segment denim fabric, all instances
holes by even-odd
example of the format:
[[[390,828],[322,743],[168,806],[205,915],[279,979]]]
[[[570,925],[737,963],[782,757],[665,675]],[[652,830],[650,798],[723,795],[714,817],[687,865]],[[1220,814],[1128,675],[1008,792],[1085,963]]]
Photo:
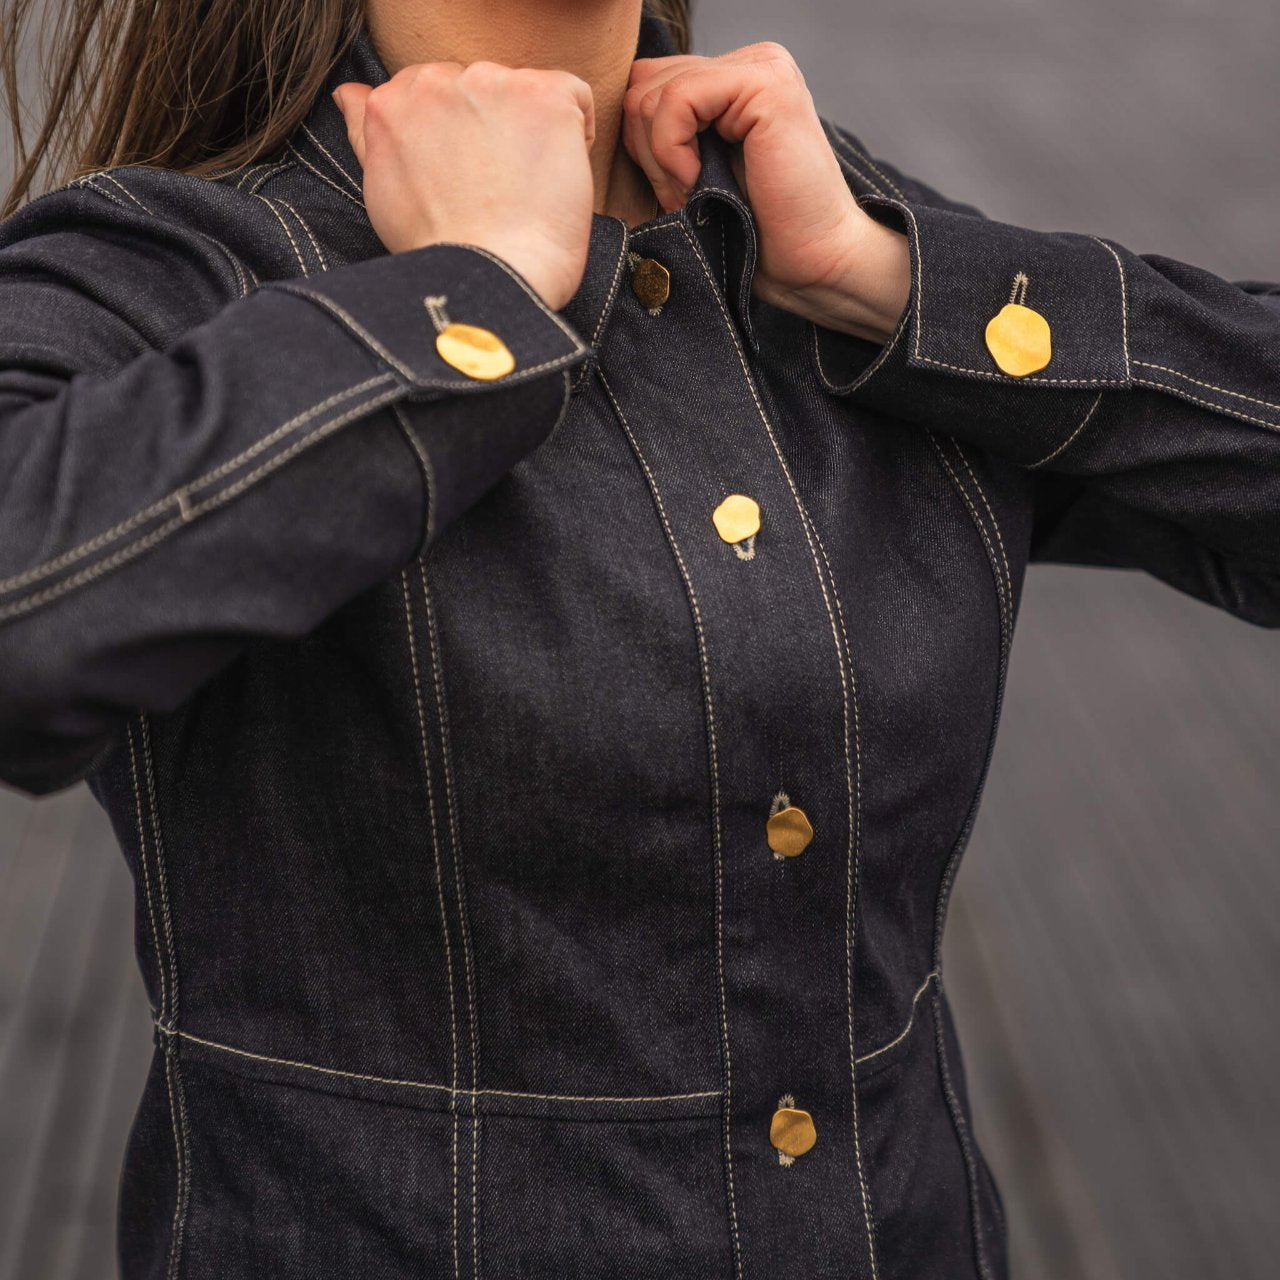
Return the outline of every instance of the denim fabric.
[[[703,133],[703,171],[688,206],[634,228],[597,214],[582,288],[554,315],[503,262],[465,244],[386,254],[364,213],[359,169],[328,87],[388,77],[363,31],[291,140],[264,162],[202,178],[140,166],[92,173],[33,201],[0,226],[0,778],[34,795],[85,779],[110,816],[137,885],[137,950],[156,1020],[156,1048],[119,1188],[122,1275],[141,1277],[598,1277],[1000,1280],[1008,1271],[1001,1199],[975,1140],[939,961],[948,896],[988,770],[1024,573],[1032,559],[1140,567],[1251,622],[1280,625],[1280,315],[1273,285],[1240,284],[1087,237],[993,223],[868,155],[851,133],[823,122],[858,201],[911,236],[913,295],[901,329],[882,350],[755,301],[756,231],[720,138]],[[1016,384],[992,365],[980,335],[1021,272],[1056,338],[1049,369]],[[469,380],[436,357],[428,298],[505,338],[517,369],[494,383]],[[816,835],[799,857],[774,856],[764,823],[782,797],[808,814]],[[770,1117],[780,1104],[810,1111],[818,1141],[789,1164],[769,1142]],[[759,503],[762,526],[751,547],[722,541],[710,514],[735,491]],[[671,297],[651,313],[629,285],[643,257],[670,269]],[[671,52],[664,29],[646,17],[639,52]]]

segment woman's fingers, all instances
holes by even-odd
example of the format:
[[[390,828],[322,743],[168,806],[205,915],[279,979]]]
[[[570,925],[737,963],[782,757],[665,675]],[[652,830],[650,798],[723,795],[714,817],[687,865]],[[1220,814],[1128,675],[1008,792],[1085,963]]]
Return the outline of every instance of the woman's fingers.
[[[669,211],[680,208],[687,198],[688,191],[700,168],[696,141],[692,144],[697,166],[689,183],[683,185],[656,160],[651,149],[648,129],[637,113],[626,112],[623,119],[623,141],[628,152],[636,163],[646,174],[662,207]]]
[[[757,127],[795,116],[797,109],[811,105],[803,79],[786,49],[768,43],[746,47],[716,58],[680,57],[636,60],[624,102],[624,142],[633,158],[645,171],[663,203],[673,208],[683,203],[701,168],[696,135],[710,124],[729,141],[741,142]]]
[[[351,146],[362,168],[365,162],[364,135],[363,127],[365,104],[372,87],[366,84],[352,81],[343,83],[335,89],[333,97],[344,117]]]

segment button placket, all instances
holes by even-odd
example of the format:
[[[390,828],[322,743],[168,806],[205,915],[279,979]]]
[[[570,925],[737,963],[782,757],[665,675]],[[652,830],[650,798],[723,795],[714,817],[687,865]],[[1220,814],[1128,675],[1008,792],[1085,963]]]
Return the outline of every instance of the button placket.
[[[707,832],[717,877],[716,968],[720,989],[728,1114],[726,1158],[743,1258],[768,1257],[778,1224],[799,1209],[809,1179],[784,1174],[800,1154],[813,1151],[811,1170],[856,1187],[860,1176],[856,1139],[850,1139],[850,1063],[807,1043],[815,1027],[843,1027],[849,1014],[848,965],[796,942],[827,930],[845,940],[849,887],[844,816],[853,798],[847,758],[843,665],[822,575],[795,489],[743,360],[749,358],[693,230],[675,221],[642,230],[632,241],[659,252],[673,283],[658,327],[639,306],[625,306],[614,316],[600,368],[644,473],[686,590],[703,663],[712,813]],[[843,1211],[822,1217],[811,1240],[798,1243],[791,1260],[795,1275],[818,1269],[834,1247],[864,1258],[869,1247],[861,1216]],[[799,805],[761,803],[761,778],[805,778],[804,813]],[[795,859],[817,825],[841,857]],[[730,546],[740,559],[756,558],[748,583],[725,553]],[[697,347],[697,368],[686,371],[670,354]],[[779,1090],[800,1086],[803,1108],[779,1100]],[[825,1116],[833,1138],[815,1145]],[[796,705],[807,708],[803,724],[795,721]],[[770,835],[789,852],[771,851]]]

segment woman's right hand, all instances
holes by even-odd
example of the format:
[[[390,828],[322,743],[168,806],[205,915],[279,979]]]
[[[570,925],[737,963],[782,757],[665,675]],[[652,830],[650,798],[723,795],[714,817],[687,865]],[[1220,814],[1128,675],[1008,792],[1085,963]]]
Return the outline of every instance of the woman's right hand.
[[[576,292],[586,265],[595,188],[589,158],[595,127],[592,90],[585,81],[565,71],[510,67],[480,60],[465,66],[454,61],[407,65],[377,88],[353,81],[339,85],[334,96],[344,116],[351,145],[363,169],[363,190],[369,221],[389,251],[398,252],[447,240],[475,245],[500,257],[522,275],[552,309],[561,309]]]

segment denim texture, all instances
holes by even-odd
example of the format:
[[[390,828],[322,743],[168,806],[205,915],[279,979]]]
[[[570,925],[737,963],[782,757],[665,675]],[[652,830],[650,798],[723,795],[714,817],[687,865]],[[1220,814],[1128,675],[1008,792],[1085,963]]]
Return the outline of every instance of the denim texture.
[[[596,214],[582,288],[554,315],[506,264],[466,244],[386,254],[366,218],[358,166],[329,87],[388,76],[363,31],[292,139],[265,161],[203,178],[139,166],[89,174],[28,204],[0,227],[0,779],[35,795],[84,779],[109,814],[137,886],[137,952],[156,1020],[156,1047],[119,1187],[124,1280],[464,1276],[1004,1280],[1004,1211],[973,1131],[940,962],[945,908],[990,762],[1024,572],[1033,560],[1139,567],[1251,623],[1280,626],[1280,306],[1275,285],[1236,283],[1094,238],[998,224],[871,157],[848,130],[823,122],[857,200],[911,237],[912,297],[901,327],[882,349],[754,300],[755,226],[717,134],[702,134],[703,171],[687,207],[636,227]],[[1056,346],[1045,373],[1015,382],[990,363],[981,334],[1023,272]],[[517,369],[497,382],[470,381],[436,357],[428,296],[507,341]],[[799,857],[774,857],[764,827],[781,795],[808,814],[816,836]],[[762,527],[750,549],[721,541],[710,513],[734,491],[760,503]],[[767,1136],[779,1104],[811,1112],[817,1145],[787,1165]],[[644,256],[671,271],[671,297],[652,314],[628,284]],[[672,52],[665,30],[646,16],[638,53]]]

